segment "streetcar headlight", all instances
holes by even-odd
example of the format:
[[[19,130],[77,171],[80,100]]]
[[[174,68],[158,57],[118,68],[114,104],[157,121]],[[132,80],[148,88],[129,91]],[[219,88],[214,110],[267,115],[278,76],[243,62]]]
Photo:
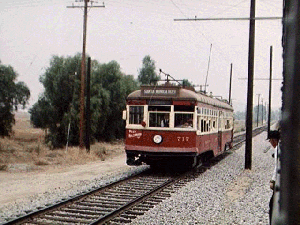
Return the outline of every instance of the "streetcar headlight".
[[[153,138],[154,143],[158,144],[162,142],[162,140],[163,140],[161,135],[155,135]]]

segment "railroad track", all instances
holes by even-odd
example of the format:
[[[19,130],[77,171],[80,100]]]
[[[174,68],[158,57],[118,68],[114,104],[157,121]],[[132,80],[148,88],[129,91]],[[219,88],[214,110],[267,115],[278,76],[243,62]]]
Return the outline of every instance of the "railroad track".
[[[40,210],[8,222],[4,225],[20,224],[29,225],[51,225],[55,224],[60,225],[91,224],[121,224],[128,223],[133,219],[150,209],[160,202],[171,196],[176,190],[197,177],[229,155],[245,141],[245,134],[235,137],[233,149],[218,157],[212,159],[204,163],[200,166],[191,171],[176,173],[154,173],[150,170],[148,170],[136,175],[116,182],[104,187],[97,189],[85,194],[61,202],[57,204]],[[266,129],[264,126],[253,131],[253,137]]]
[[[246,133],[244,133],[234,136],[233,143],[234,146],[237,145],[241,144],[246,141]],[[263,126],[255,128],[254,127],[252,135],[255,136],[261,133],[262,132],[267,130],[267,127],[266,126]]]

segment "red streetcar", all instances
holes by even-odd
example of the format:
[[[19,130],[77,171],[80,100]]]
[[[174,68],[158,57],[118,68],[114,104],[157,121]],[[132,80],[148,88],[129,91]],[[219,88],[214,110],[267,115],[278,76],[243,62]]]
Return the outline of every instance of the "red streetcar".
[[[167,165],[170,163],[177,165],[190,166],[194,166],[202,162],[202,160],[210,157],[214,157],[222,153],[231,146],[233,137],[233,107],[226,102],[195,91],[194,88],[171,85],[169,81],[163,85],[149,86],[141,86],[140,90],[135,91],[128,96],[126,109],[123,113],[123,119],[126,120],[126,135],[125,148],[128,165],[140,165],[143,163],[153,166]]]

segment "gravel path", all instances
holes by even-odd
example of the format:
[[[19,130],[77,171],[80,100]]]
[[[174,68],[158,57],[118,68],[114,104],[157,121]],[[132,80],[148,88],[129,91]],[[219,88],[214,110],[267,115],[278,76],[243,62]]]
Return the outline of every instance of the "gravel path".
[[[37,171],[27,172],[0,172],[0,224],[26,214],[32,211],[36,211],[39,207],[43,207],[51,205],[63,199],[69,198],[76,195],[121,179],[129,176],[147,168],[146,166],[138,167],[130,167],[125,164],[125,154],[120,155],[122,156],[105,161],[94,162],[89,164],[73,166],[65,168],[56,168],[42,172]]]
[[[247,224],[251,225],[260,224],[269,224],[268,216],[269,202],[272,192],[269,187],[269,181],[272,177],[273,167],[272,149],[264,153],[270,145],[266,140],[266,131],[261,134],[253,138],[252,163],[252,170],[244,170],[245,146],[242,147],[197,178],[196,179],[174,193],[171,198],[167,199],[143,215],[133,220],[131,224],[171,224],[211,224],[215,225],[226,224],[230,225],[235,224]]]

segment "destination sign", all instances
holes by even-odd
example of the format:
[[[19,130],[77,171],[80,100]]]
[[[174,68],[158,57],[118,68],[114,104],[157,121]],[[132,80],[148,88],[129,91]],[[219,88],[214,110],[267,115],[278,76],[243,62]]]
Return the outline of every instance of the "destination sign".
[[[143,93],[145,94],[143,95],[157,95],[172,96],[176,96],[177,92],[177,90],[175,89],[144,89]]]

